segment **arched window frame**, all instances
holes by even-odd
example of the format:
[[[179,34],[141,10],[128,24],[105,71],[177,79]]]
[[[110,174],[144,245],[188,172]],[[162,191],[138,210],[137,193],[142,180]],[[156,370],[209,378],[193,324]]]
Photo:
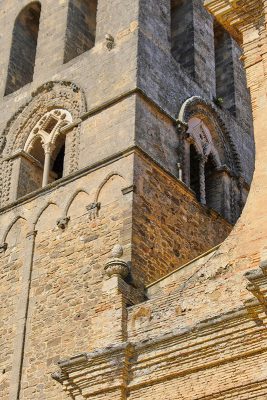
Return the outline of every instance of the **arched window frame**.
[[[17,16],[14,25],[12,35],[12,41],[10,51],[5,90],[5,95],[8,95],[16,91],[32,81],[33,79],[36,55],[40,21],[41,11],[41,3],[38,1],[33,1],[24,7]],[[35,16],[35,20],[31,22],[32,17]],[[23,38],[24,43],[21,43],[21,38]]]
[[[70,113],[66,110],[62,109],[55,109],[51,111],[46,113],[35,126],[30,133],[24,147],[24,152],[30,155],[35,141],[38,138],[40,138],[44,152],[44,161],[43,172],[42,187],[46,186],[49,182],[49,179],[51,171],[51,161],[54,150],[55,152],[55,147],[56,141],[61,134],[60,129],[66,125],[72,122],[72,117]]]

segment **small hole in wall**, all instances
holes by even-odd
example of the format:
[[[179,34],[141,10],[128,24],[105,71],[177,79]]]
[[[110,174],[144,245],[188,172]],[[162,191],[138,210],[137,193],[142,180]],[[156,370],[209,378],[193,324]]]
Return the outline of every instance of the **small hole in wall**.
[[[4,368],[2,371],[2,374],[5,374],[6,372],[6,370]]]

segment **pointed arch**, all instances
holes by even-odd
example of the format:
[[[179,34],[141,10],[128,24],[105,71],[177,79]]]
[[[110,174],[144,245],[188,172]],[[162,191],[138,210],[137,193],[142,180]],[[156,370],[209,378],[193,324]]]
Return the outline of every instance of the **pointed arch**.
[[[50,201],[46,203],[39,211],[33,221],[33,225],[35,228],[40,218],[47,208],[51,205],[53,205],[59,208],[60,208],[56,202]]]
[[[80,188],[78,189],[72,194],[67,203],[64,210],[63,217],[66,217],[68,214],[68,212],[73,202],[78,195],[80,193],[84,193],[88,195],[89,197],[89,193],[85,190],[86,189]]]
[[[17,216],[13,219],[4,232],[1,243],[6,243],[6,240],[8,235],[12,228],[16,223],[18,220],[22,220],[26,222],[27,224],[28,222],[24,217],[19,215],[20,216]]]
[[[13,30],[8,70],[6,83],[5,96],[19,89],[33,80],[36,53],[39,28],[39,23],[41,11],[41,5],[39,1],[33,1],[22,9],[16,18]]]
[[[116,176],[118,176],[125,180],[124,176],[121,174],[117,172],[110,172],[106,177],[101,183],[98,188],[96,193],[94,202],[96,203],[98,202],[100,193],[105,184],[113,177]]]

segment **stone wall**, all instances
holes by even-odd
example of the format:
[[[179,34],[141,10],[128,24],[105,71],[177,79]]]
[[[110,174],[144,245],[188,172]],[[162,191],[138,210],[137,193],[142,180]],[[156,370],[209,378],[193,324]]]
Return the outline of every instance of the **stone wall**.
[[[233,227],[215,212],[199,204],[193,192],[182,183],[162,170],[154,163],[144,158],[136,156],[135,163],[135,190],[133,206],[133,253],[132,257],[133,269],[132,273],[136,280],[146,283],[150,283],[167,274],[220,243],[227,237]]]
[[[3,400],[7,400],[13,391],[8,389],[11,376],[14,387],[18,383],[14,376],[21,362],[22,340],[21,334],[24,328],[24,305],[29,301],[22,371],[21,392],[20,399],[65,399],[61,389],[50,377],[58,359],[77,352],[106,346],[122,340],[120,325],[108,333],[103,322],[116,304],[119,311],[122,298],[118,295],[117,304],[111,303],[101,292],[103,281],[105,263],[113,246],[118,243],[123,244],[126,259],[131,260],[131,212],[132,192],[122,194],[122,190],[132,185],[132,156],[119,162],[78,179],[50,193],[44,193],[12,210],[1,215],[1,240],[8,245],[6,251],[0,254],[1,274],[1,315],[5,322],[0,326],[2,345],[0,368],[5,378],[0,382]],[[33,228],[36,232],[31,269],[31,276],[27,278],[27,269],[32,256],[28,253],[26,235]],[[89,205],[99,203],[100,209]],[[124,173],[116,172],[123,169]],[[9,226],[11,220],[15,222]]]

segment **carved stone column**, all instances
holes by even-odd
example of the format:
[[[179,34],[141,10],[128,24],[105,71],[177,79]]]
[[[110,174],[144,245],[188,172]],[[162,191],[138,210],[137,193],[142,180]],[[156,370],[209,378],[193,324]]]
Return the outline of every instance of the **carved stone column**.
[[[200,200],[201,204],[206,205],[206,192],[205,173],[205,165],[207,161],[206,157],[200,156],[199,159],[199,174],[200,192]]]
[[[44,167],[43,176],[42,187],[46,186],[47,185],[49,181],[49,177],[51,160],[51,156],[54,149],[54,145],[50,143],[47,143],[43,145],[43,147],[45,152],[45,156]]]

